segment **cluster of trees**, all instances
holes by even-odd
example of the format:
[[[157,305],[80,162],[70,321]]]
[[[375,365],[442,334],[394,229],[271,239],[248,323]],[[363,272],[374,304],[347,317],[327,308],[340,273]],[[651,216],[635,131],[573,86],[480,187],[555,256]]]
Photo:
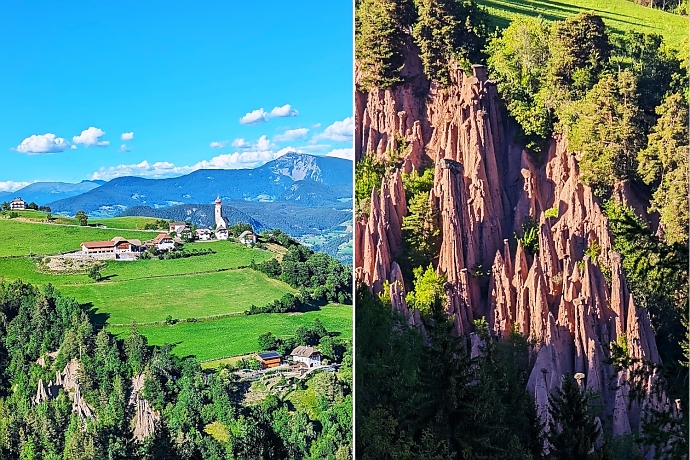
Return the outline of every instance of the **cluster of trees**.
[[[75,215],[75,219],[78,220],[81,226],[87,226],[88,224],[88,216],[84,211],[80,210]]]
[[[104,329],[95,330],[87,312],[72,298],[63,297],[50,286],[39,288],[18,281],[11,283],[0,283],[0,373],[0,458],[88,459],[99,458],[122,459],[217,459],[348,458],[351,450],[352,399],[343,396],[342,388],[350,389],[348,382],[333,382],[333,390],[322,393],[318,412],[296,410],[286,403],[270,396],[256,405],[244,406],[240,402],[245,387],[228,371],[204,372],[194,358],[178,358],[172,352],[172,346],[151,347],[135,327],[122,339],[115,338]],[[55,370],[60,370],[72,359],[79,360],[79,393],[94,412],[94,416],[83,420],[73,412],[70,397],[61,389],[55,397],[36,405],[32,404],[39,382],[55,381]],[[143,396],[162,417],[153,435],[140,442],[132,436],[134,408],[128,405],[132,377],[145,375]],[[42,356],[46,362],[45,368],[36,363]],[[59,349],[54,359],[45,355]],[[341,396],[329,399],[335,392]]]
[[[261,335],[258,339],[258,345],[260,350],[267,351],[278,351],[281,355],[286,356],[297,346],[311,346],[318,347],[324,357],[328,359],[333,363],[342,363],[351,368],[352,361],[352,350],[350,342],[343,339],[339,339],[336,334],[329,332],[317,317],[310,327],[304,326],[299,326],[295,331],[293,336],[285,338],[277,337],[271,331]]]
[[[245,315],[252,315],[266,313],[281,313],[294,312],[304,304],[298,297],[290,293],[288,293],[283,295],[280,299],[276,299],[272,302],[262,307],[257,307],[256,305],[252,304],[249,310],[245,310]]]
[[[428,78],[445,85],[450,84],[450,69],[452,65],[459,65],[467,69],[470,63],[482,60],[485,41],[488,34],[488,15],[473,0],[357,0],[355,12],[355,52],[361,75],[360,81],[361,89],[367,91],[374,87],[386,88],[404,81],[401,72],[404,65],[405,51],[413,42],[419,49],[424,71]]]
[[[489,69],[510,114],[518,122],[525,145],[535,153],[541,153],[554,132],[567,136],[570,151],[581,153],[580,164],[583,182],[593,187],[598,196],[606,196],[617,181],[626,179],[641,180],[658,187],[662,171],[679,171],[688,168],[678,165],[681,145],[687,145],[687,62],[678,51],[665,45],[661,36],[630,31],[623,36],[610,37],[601,18],[595,14],[584,13],[549,25],[540,18],[515,19],[501,34],[490,41],[487,48]],[[667,139],[678,140],[675,145],[668,146],[661,141]],[[686,107],[685,112],[675,113],[682,106]],[[668,180],[674,184],[680,179],[675,177]]]
[[[652,8],[656,8],[676,14],[687,16],[690,12],[690,8],[688,0],[627,0],[637,4]]]
[[[163,219],[158,219],[154,222],[147,222],[144,226],[144,230],[168,230],[169,228],[170,221]]]
[[[216,253],[217,252],[210,248],[203,248],[199,249],[195,248],[190,250],[176,250],[162,253],[158,255],[159,259],[169,260],[176,259],[207,255]]]
[[[344,264],[335,258],[323,253],[316,253],[307,247],[300,244],[286,234],[277,229],[270,232],[263,232],[262,237],[265,241],[283,246],[288,251],[282,256],[282,260],[273,259],[257,264],[252,262],[252,268],[261,271],[271,277],[279,279],[300,291],[300,297],[304,303],[313,300],[317,302],[325,301],[352,304],[352,266]]]
[[[656,391],[663,392],[672,400],[680,400],[682,417],[674,416],[672,407],[659,411],[654,411],[643,422],[644,441],[650,445],[664,446],[672,440],[673,452],[688,453],[687,433],[690,428],[689,420],[688,367],[690,356],[688,329],[690,322],[688,315],[688,263],[689,257],[687,243],[667,242],[655,235],[631,208],[610,201],[606,203],[605,209],[613,238],[613,249],[622,256],[622,268],[629,288],[637,305],[646,309],[649,314],[662,363],[641,362],[628,356],[623,344],[614,347],[612,355],[616,366],[630,371],[634,383],[632,394],[638,398],[643,392],[633,390],[642,388],[652,373],[656,375]]]
[[[594,459],[617,458],[636,458],[636,449],[630,436],[613,440],[604,433],[596,417],[603,419],[603,410],[596,394],[581,389],[573,377],[566,374],[559,389],[549,399],[550,430],[538,417],[533,396],[525,389],[531,368],[532,344],[520,333],[513,331],[506,340],[498,342],[491,338],[486,320],[475,320],[475,330],[482,342],[479,355],[472,357],[466,337],[452,336],[453,322],[443,311],[443,299],[438,295],[426,298],[426,336],[392,310],[387,300],[375,298],[365,286],[357,289],[355,322],[357,370],[356,441],[358,456],[363,459],[443,459],[447,458],[540,459],[545,445],[550,449],[547,458],[560,459],[583,458]]]

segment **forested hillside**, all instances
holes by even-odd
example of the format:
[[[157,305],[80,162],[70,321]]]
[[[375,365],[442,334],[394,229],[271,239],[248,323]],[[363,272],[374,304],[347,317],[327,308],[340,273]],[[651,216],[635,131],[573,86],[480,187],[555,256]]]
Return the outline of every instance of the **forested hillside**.
[[[489,11],[471,1],[359,0],[356,11],[356,206],[356,276],[363,285],[356,298],[358,457],[369,458],[687,458],[688,402],[688,42],[680,46],[648,31],[669,29],[669,23],[658,23],[667,13],[649,15],[645,23],[618,15],[626,30],[610,26],[610,8],[576,14],[581,7],[559,2],[559,17],[543,18],[521,5],[493,2]],[[494,31],[498,9],[506,17],[520,10],[502,30]],[[645,16],[641,6],[629,3],[636,15]]]
[[[218,459],[347,458],[351,443],[352,401],[349,369],[350,351],[340,350],[343,365],[339,373],[313,377],[293,394],[310,394],[312,399],[296,408],[292,402],[269,395],[250,404],[243,400],[247,385],[226,369],[204,372],[194,358],[180,358],[171,353],[172,346],[151,347],[135,327],[122,339],[116,339],[104,329],[96,330],[87,313],[74,299],[62,296],[49,285],[39,288],[17,281],[12,283],[0,282],[0,368],[0,458],[44,459]],[[296,336],[295,343],[305,345],[312,335]]]

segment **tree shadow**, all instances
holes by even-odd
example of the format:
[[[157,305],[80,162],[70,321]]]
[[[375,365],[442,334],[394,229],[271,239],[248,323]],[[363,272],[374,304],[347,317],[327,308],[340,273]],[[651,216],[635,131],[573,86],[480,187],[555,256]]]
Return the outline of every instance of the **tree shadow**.
[[[104,281],[108,281],[118,276],[117,274],[109,274],[111,275],[102,276],[100,280],[101,282]]]
[[[91,301],[86,303],[80,304],[80,307],[86,312],[90,319],[93,325],[98,329],[102,328],[106,323],[110,316],[110,313],[99,311]]]

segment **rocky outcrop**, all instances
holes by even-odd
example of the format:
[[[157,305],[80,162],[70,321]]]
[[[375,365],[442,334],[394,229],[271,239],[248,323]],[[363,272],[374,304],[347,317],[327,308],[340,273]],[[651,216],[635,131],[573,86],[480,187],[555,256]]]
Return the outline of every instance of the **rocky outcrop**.
[[[55,382],[51,381],[46,385],[39,379],[36,396],[33,400],[33,404],[37,405],[43,402],[57,397],[60,389],[66,392],[72,402],[72,411],[79,416],[82,420],[94,417],[93,408],[85,401],[81,394],[81,390],[78,379],[79,363],[76,359],[72,359],[67,364],[62,372],[56,370]]]
[[[527,386],[544,405],[549,393],[559,386],[564,373],[580,374],[582,387],[601,392],[608,416],[613,416],[616,435],[639,429],[639,408],[627,405],[627,373],[618,373],[607,363],[610,343],[626,337],[630,355],[659,363],[655,340],[645,311],[636,308],[621,270],[620,256],[613,251],[606,218],[591,189],[580,182],[577,156],[569,152],[564,138],[554,137],[539,164],[514,140],[515,126],[503,119],[498,93],[483,66],[473,66],[471,75],[455,69],[450,88],[441,88],[422,79],[387,90],[356,94],[356,158],[366,155],[383,156],[403,139],[407,145],[402,170],[409,172],[430,161],[436,173],[429,200],[437,214],[441,248],[434,266],[446,276],[447,313],[455,318],[455,334],[470,335],[473,319],[487,317],[493,335],[505,338],[514,328],[536,341],[536,361]],[[391,282],[392,306],[421,327],[404,302],[405,285],[396,262],[400,252],[404,192],[398,171],[372,192],[370,213],[357,221],[355,248],[356,276],[379,293],[385,281]],[[531,255],[516,237],[530,221],[535,225],[539,243],[538,251]],[[622,185],[615,193],[621,200],[643,208],[630,185]],[[491,266],[488,285],[481,283],[476,268]],[[407,73],[419,67],[416,56],[407,56]]]
[[[145,377],[143,373],[131,379],[131,384],[132,388],[128,404],[129,409],[134,409],[134,416],[132,422],[134,427],[133,432],[134,438],[141,441],[154,434],[157,426],[160,421],[160,414],[151,405],[148,401],[141,396],[141,391],[144,389]]]

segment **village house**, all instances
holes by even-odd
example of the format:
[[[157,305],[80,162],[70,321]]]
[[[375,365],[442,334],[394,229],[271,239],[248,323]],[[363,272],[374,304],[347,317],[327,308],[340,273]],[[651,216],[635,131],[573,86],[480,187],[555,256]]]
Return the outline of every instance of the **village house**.
[[[203,228],[205,229],[197,229],[195,233],[197,241],[198,240],[203,241],[207,241],[211,239],[211,235],[212,233],[210,229],[209,229]]]
[[[251,244],[256,244],[257,240],[257,238],[255,234],[251,231],[248,230],[243,232],[243,233],[239,235],[239,242],[248,246],[253,245]]]
[[[171,222],[169,225],[169,231],[170,233],[174,232],[178,235],[180,235],[183,231],[189,227],[189,224],[186,222]]]
[[[159,251],[169,251],[175,248],[175,243],[173,239],[167,234],[160,234],[148,243],[153,246]]]
[[[141,241],[136,239],[128,240],[121,237],[115,237],[111,240],[105,241],[83,242],[81,244],[81,251],[83,255],[98,254],[106,254],[110,253],[117,254],[142,252],[142,245]]]
[[[301,346],[297,346],[291,353],[292,360],[296,363],[300,362],[305,364],[308,367],[315,367],[321,365],[321,352],[313,347]]]
[[[281,358],[280,354],[274,351],[257,354],[257,358],[260,364],[262,369],[268,369],[280,366],[281,364]]]
[[[16,211],[17,210],[25,210],[26,208],[26,202],[21,199],[21,198],[17,197],[12,200],[9,204],[10,206],[10,210]]]

